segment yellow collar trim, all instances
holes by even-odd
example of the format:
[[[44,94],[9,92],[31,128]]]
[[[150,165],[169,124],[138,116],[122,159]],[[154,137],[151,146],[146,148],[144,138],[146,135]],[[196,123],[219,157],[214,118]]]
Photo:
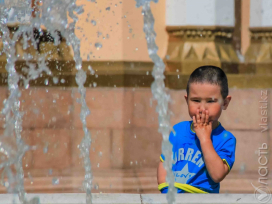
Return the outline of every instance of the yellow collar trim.
[[[193,127],[193,123],[192,121],[190,128],[193,133],[195,133],[195,132],[192,127]],[[218,124],[216,128],[215,129],[220,125],[220,122],[218,120]]]

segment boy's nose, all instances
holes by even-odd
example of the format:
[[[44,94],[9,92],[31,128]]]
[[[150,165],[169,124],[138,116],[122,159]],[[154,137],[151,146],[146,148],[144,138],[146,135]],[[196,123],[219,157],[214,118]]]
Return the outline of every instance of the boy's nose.
[[[200,115],[202,113],[203,109],[206,110],[208,109],[205,107],[205,104],[201,104],[199,108]]]

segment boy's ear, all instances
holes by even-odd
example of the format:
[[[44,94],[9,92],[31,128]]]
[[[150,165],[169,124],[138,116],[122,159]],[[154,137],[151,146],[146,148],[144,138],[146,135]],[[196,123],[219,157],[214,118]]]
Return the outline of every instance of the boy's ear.
[[[226,110],[231,100],[231,96],[228,95],[224,101],[223,108],[223,110]]]
[[[184,97],[186,101],[186,102],[188,106],[188,96],[186,95],[184,95]]]

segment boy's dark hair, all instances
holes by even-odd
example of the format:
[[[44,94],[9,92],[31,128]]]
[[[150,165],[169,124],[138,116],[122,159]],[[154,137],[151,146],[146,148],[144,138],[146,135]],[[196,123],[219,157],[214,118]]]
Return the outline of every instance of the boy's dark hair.
[[[189,87],[191,83],[207,83],[212,84],[219,85],[221,89],[221,94],[224,100],[228,95],[228,83],[226,75],[222,69],[218,67],[209,65],[207,66],[202,66],[194,70],[190,76],[189,80],[188,81],[186,90],[187,92],[187,96],[189,96]]]

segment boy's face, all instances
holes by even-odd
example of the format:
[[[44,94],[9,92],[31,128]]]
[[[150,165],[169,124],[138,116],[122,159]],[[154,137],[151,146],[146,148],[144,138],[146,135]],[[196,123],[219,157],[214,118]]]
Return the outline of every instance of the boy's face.
[[[207,83],[191,83],[189,87],[189,96],[185,95],[185,98],[187,102],[188,106],[189,114],[192,119],[197,113],[198,108],[201,114],[203,110],[203,109],[208,110],[209,114],[209,121],[213,121],[214,125],[216,123],[219,118],[223,109],[225,111],[231,99],[231,96],[227,96],[225,100],[223,100],[221,93],[220,87],[221,86]]]

